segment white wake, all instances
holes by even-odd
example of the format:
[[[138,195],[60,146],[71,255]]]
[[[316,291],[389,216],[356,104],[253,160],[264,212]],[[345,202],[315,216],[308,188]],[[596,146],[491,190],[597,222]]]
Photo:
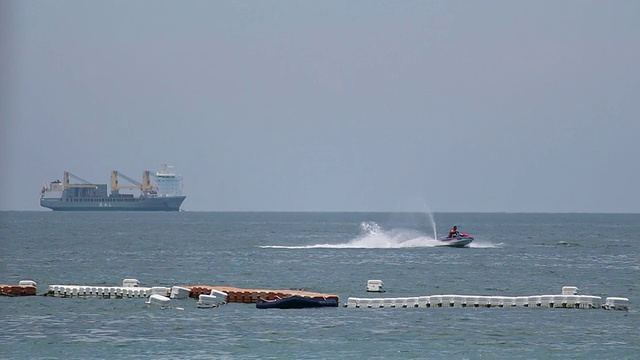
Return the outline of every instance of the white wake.
[[[384,230],[376,222],[364,222],[360,224],[361,230],[361,234],[346,243],[332,244],[327,243],[301,246],[275,245],[269,245],[259,246],[263,248],[290,249],[312,249],[316,248],[339,249],[379,249],[416,248],[420,248],[441,246],[442,242],[438,241],[432,236],[427,235],[420,231],[409,229],[398,229]],[[475,244],[475,240],[469,246],[473,248],[480,248],[495,247],[493,244],[485,242]]]

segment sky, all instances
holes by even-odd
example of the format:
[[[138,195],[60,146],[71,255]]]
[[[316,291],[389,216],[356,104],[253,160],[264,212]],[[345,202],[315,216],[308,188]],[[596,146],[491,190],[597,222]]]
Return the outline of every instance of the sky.
[[[158,171],[162,164],[172,164],[184,178],[185,211],[587,212],[640,213],[640,1],[425,1],[306,1],[302,0],[254,1],[32,1],[0,0],[0,163],[3,172],[0,210],[38,210],[41,184],[61,178],[64,170],[95,183],[108,183],[112,169],[138,179],[144,170]]]

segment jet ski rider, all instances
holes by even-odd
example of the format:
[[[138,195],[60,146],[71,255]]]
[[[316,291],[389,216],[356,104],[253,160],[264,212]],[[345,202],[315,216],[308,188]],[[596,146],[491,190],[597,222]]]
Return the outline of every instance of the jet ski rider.
[[[450,231],[448,235],[448,238],[451,238],[459,236],[459,233],[457,229],[457,226],[454,225],[452,229]]]

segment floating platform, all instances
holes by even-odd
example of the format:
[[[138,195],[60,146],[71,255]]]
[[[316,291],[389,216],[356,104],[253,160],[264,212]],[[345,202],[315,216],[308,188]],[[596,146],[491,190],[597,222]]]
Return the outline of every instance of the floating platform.
[[[576,295],[577,287],[563,287],[563,295],[542,295],[509,297],[509,296],[450,295],[436,295],[412,297],[384,298],[367,298],[349,297],[344,307],[363,308],[416,308],[482,307],[491,308],[520,307],[543,308],[601,309],[614,310],[629,310],[629,298],[608,297],[603,305],[601,297],[589,295]]]
[[[332,294],[328,294],[313,292],[302,290],[280,290],[258,289],[248,289],[225,286],[193,285],[184,287],[191,289],[190,297],[197,298],[202,294],[209,295],[212,290],[224,292],[228,295],[227,302],[246,303],[257,303],[259,299],[268,300],[273,300],[293,296],[299,296],[317,299],[334,300],[339,301],[339,296]]]
[[[37,292],[37,283],[31,280],[21,280],[18,285],[0,285],[0,296],[12,296],[10,297],[19,296],[35,296]]]

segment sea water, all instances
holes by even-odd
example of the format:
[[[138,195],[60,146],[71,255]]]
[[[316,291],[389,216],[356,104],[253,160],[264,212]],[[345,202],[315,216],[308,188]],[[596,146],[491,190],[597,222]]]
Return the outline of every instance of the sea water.
[[[337,308],[282,310],[259,310],[252,304],[231,303],[214,309],[198,309],[194,299],[174,300],[184,310],[147,308],[144,299],[119,299],[32,297],[0,297],[0,359],[91,358],[315,359],[348,358],[419,359],[542,358],[636,359],[640,354],[640,214],[336,213],[237,213],[191,212],[159,213],[125,212],[1,212],[0,217],[0,284],[16,284],[21,280],[36,280],[40,295],[52,284],[119,286],[126,277],[140,279],[142,287],[204,284],[266,289],[300,289],[338,295],[342,304],[350,297],[401,297],[444,294],[514,296],[560,294],[562,285],[578,286],[579,294],[626,297],[630,299],[630,311],[522,308],[441,308],[373,309]],[[453,225],[476,238],[469,248],[438,247],[433,235],[444,236]],[[366,293],[368,279],[384,280],[386,294]]]

